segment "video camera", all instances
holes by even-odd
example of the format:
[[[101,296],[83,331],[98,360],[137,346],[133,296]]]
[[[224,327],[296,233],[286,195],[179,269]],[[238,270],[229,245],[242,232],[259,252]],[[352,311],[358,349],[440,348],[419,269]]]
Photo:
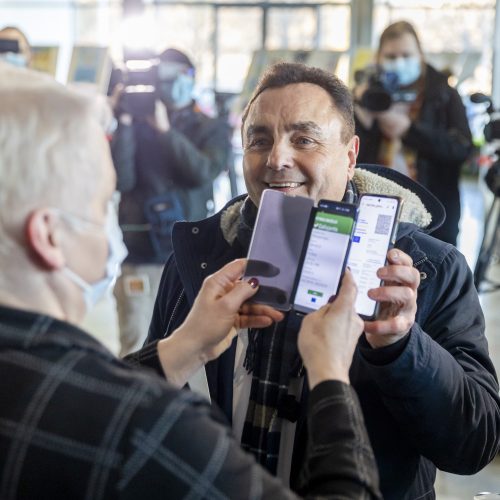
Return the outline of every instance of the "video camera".
[[[489,116],[489,120],[485,125],[483,131],[485,142],[497,144],[495,141],[500,140],[500,112],[495,107],[491,98],[481,93],[475,93],[470,96],[470,101],[475,104],[487,104],[486,112]],[[497,148],[494,154],[495,160],[488,170],[485,176],[485,183],[491,191],[496,197],[500,197],[500,148]]]
[[[399,84],[398,77],[396,73],[384,71],[380,66],[371,66],[356,71],[354,77],[356,85],[367,83],[368,87],[359,100],[358,104],[369,111],[376,112],[382,112],[388,110],[393,103],[402,102],[411,103],[415,101],[417,96],[417,91],[410,89],[401,89]]]
[[[158,70],[159,60],[153,52],[148,50],[136,50],[126,49],[124,53],[124,64],[120,71],[120,75],[119,79],[124,86],[121,105],[126,112],[131,114],[135,118],[141,118],[154,115],[155,111],[155,104],[158,97],[157,93],[158,83]]]
[[[15,40],[8,39],[2,38],[0,38],[0,54],[9,53],[16,53],[14,54],[20,53],[19,41]]]

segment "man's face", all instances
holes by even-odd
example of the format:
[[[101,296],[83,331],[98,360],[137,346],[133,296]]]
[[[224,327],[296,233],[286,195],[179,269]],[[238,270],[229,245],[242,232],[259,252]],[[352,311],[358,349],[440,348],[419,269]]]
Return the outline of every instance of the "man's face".
[[[347,182],[353,177],[359,139],[355,136],[345,144],[341,140],[343,125],[342,117],[335,107],[328,93],[321,87],[307,82],[266,90],[260,94],[251,106],[243,130],[243,147],[244,151],[243,164],[246,186],[251,199],[258,207],[263,190],[269,188],[281,191],[289,194],[310,197],[317,203],[320,199],[341,200],[344,194]]]

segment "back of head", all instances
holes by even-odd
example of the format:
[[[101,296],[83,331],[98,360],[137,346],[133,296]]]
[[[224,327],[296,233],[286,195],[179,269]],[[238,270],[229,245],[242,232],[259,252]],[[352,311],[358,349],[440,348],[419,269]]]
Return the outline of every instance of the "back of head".
[[[345,144],[354,136],[354,123],[353,102],[351,93],[347,86],[337,77],[333,74],[319,68],[312,67],[299,63],[291,63],[283,62],[275,64],[268,68],[259,81],[253,94],[243,113],[242,122],[244,123],[248,115],[249,110],[252,104],[262,92],[268,89],[272,89],[284,87],[288,85],[304,83],[308,83],[316,85],[324,89],[331,96],[332,103],[340,114],[343,120],[343,126],[341,138]]]
[[[95,112],[90,101],[80,94],[70,91],[46,75],[0,63],[0,257],[7,256],[13,245],[22,245],[22,227],[27,216],[35,207],[50,206],[71,210],[78,208],[79,212],[85,214],[100,176],[103,146],[105,142],[104,134],[95,117]]]

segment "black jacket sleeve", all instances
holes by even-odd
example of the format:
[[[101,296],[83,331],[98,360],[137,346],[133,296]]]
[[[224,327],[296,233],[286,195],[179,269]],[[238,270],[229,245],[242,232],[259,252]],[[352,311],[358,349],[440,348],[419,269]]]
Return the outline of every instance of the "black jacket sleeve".
[[[471,274],[463,257],[454,247],[447,245],[432,286],[427,286],[425,303],[418,307],[426,318],[423,324],[415,323],[410,332],[406,346],[397,358],[386,364],[375,364],[366,355],[364,360],[373,381],[377,384],[385,405],[418,451],[441,469],[456,474],[473,474],[482,468],[494,458],[499,451],[500,435],[500,409],[499,388],[494,368],[488,354],[487,342],[484,333],[484,319]]]
[[[440,121],[430,121],[422,119],[418,119],[412,123],[407,133],[403,138],[404,144],[418,151],[419,157],[424,158],[433,163],[444,165],[460,165],[465,161],[472,151],[472,140],[464,105],[457,91],[449,86],[445,95],[446,99],[442,111],[444,115]]]
[[[180,187],[191,188],[196,188],[214,180],[228,166],[228,157],[230,149],[229,134],[226,126],[217,120],[207,118],[192,137],[172,127],[169,131],[160,135],[160,141],[162,153],[168,159],[171,176],[174,183]]]
[[[255,462],[253,456],[244,452],[225,423],[222,413],[190,392],[166,388],[138,410],[131,420],[130,451],[124,458],[120,484],[121,498],[147,498],[153,500],[157,498],[183,498],[192,493],[201,498],[215,498],[294,499],[299,497]],[[311,393],[308,423],[312,436],[305,464],[300,494],[304,498],[353,499],[380,499],[375,461],[367,437],[359,404],[352,388],[341,382],[329,381],[318,385]]]

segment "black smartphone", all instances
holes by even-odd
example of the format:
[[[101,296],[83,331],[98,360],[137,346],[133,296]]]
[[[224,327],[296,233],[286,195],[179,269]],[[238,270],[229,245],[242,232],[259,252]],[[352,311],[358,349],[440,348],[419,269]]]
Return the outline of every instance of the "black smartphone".
[[[356,305],[356,311],[363,319],[372,320],[376,318],[378,311],[378,303],[367,296],[368,289],[380,287],[381,281],[376,272],[386,264],[388,250],[394,245],[402,205],[402,201],[400,197],[371,194],[365,194],[360,197],[357,218],[347,263],[357,284],[358,290]]]
[[[331,297],[337,294],[340,283],[345,267],[355,221],[357,209],[356,205],[326,200],[321,200],[311,213],[293,293],[293,309],[300,314],[306,314],[316,310],[327,303]]]
[[[269,305],[279,310],[286,311],[290,309],[290,300],[310,213],[314,203],[312,199],[299,196],[290,196],[278,191],[268,189],[263,192],[248,253],[248,261],[243,278],[257,277],[259,281],[259,289],[250,301],[254,302]]]

